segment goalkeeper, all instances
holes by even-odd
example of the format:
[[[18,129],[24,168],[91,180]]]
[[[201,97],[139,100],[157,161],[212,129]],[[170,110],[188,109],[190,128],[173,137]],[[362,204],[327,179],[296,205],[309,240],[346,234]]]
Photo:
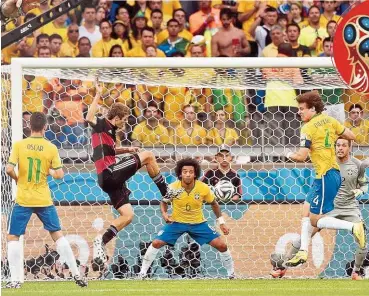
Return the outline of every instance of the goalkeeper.
[[[172,200],[172,205],[173,211],[172,216],[168,215],[168,205],[161,201],[161,211],[164,219],[167,224],[159,233],[147,250],[144,256],[141,270],[140,277],[145,278],[148,270],[158,253],[160,248],[167,244],[172,246],[176,243],[177,239],[185,233],[188,233],[199,245],[208,244],[216,249],[220,252],[220,258],[227,271],[227,274],[230,279],[234,278],[234,263],[229,250],[226,244],[217,232],[211,228],[205,220],[202,208],[205,201],[210,204],[222,231],[225,235],[229,235],[229,230],[225,223],[224,218],[222,217],[220,208],[209,186],[198,180],[200,176],[201,171],[199,163],[195,159],[188,158],[178,161],[175,170],[177,176],[179,180],[169,186],[182,192],[180,195]]]
[[[101,98],[102,88],[96,80],[96,95],[92,103],[89,108],[86,120],[92,128],[92,137],[91,144],[93,148],[93,159],[98,176],[98,182],[103,191],[108,194],[113,205],[120,215],[120,216],[113,221],[102,237],[98,236],[93,243],[96,248],[96,256],[93,260],[98,264],[104,263],[108,260],[104,246],[116,236],[118,232],[131,223],[134,216],[133,209],[129,202],[130,191],[126,186],[125,182],[134,175],[142,166],[146,166],[147,171],[159,189],[161,194],[165,200],[169,200],[177,195],[176,190],[169,190],[163,176],[160,174],[160,170],[153,153],[148,151],[138,152],[139,148],[135,147],[116,147],[116,130],[124,126],[130,114],[130,109],[125,105],[121,103],[114,103],[104,117],[96,117],[99,102]],[[123,157],[117,160],[115,159],[117,154],[127,154]]]
[[[365,175],[365,169],[369,166],[363,162],[363,163],[357,159],[350,156],[351,141],[341,138],[336,141],[336,155],[340,170],[342,183],[334,201],[334,210],[328,213],[327,216],[328,216],[355,223],[362,222],[363,220],[357,199],[368,191],[368,180]],[[310,237],[320,230],[320,229],[312,227],[310,223],[308,228],[302,228],[301,239],[293,242],[291,248],[286,256],[288,259],[294,256],[299,250],[303,250],[307,251],[309,243]],[[353,280],[360,280],[361,276],[359,272],[363,264],[366,255],[368,250],[366,245],[363,249],[358,245],[355,255],[355,262],[352,277]],[[274,277],[282,277],[285,273],[285,269],[276,267],[270,274]],[[309,219],[309,209],[311,200],[307,200],[304,205],[303,213],[304,219]]]

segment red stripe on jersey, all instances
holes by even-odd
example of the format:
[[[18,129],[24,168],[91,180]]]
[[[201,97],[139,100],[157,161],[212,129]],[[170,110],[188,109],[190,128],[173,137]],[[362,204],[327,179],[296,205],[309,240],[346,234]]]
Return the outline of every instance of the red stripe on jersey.
[[[92,136],[91,143],[93,148],[95,148],[100,145],[105,145],[112,146],[113,150],[115,147],[115,143],[112,137],[108,134],[103,132],[104,133],[93,133]],[[101,140],[100,142],[100,138],[101,136]]]
[[[97,173],[98,174],[102,173],[103,171],[112,165],[115,164],[115,156],[105,156],[105,157],[96,161],[95,160],[95,165]]]

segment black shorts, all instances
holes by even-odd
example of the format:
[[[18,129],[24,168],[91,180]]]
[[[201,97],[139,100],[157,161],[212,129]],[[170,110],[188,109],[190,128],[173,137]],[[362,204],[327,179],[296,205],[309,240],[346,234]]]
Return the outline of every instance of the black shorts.
[[[102,190],[108,194],[113,205],[115,209],[119,208],[123,205],[129,203],[129,196],[131,192],[126,186],[126,181],[134,175],[141,167],[141,162],[139,156],[136,154],[132,154],[122,158],[115,164],[111,166],[98,175],[98,179],[99,185],[102,189]]]

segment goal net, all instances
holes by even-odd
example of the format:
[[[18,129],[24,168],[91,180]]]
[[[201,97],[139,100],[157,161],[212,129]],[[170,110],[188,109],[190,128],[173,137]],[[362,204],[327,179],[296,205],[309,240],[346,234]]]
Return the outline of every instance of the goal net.
[[[160,194],[147,173],[143,169],[128,181],[135,218],[108,246],[109,266],[92,265],[94,239],[103,233],[117,214],[112,208],[108,196],[99,188],[92,158],[91,131],[84,119],[95,94],[94,80],[97,75],[103,86],[103,95],[98,112],[103,115],[113,102],[123,102],[131,108],[132,113],[125,127],[117,133],[119,144],[123,146],[137,145],[154,152],[168,183],[175,181],[174,167],[176,161],[186,156],[197,157],[204,172],[217,168],[219,163],[215,157],[222,145],[231,147],[232,167],[242,181],[232,201],[221,203],[222,212],[231,231],[225,238],[234,258],[236,275],[247,278],[268,277],[271,269],[270,255],[275,252],[283,254],[300,234],[302,205],[315,174],[309,162],[298,164],[289,162],[282,156],[285,148],[296,149],[299,145],[300,120],[297,116],[295,96],[314,89],[322,95],[328,113],[349,126],[358,114],[363,119],[368,118],[369,98],[348,89],[341,81],[328,58],[191,59],[89,59],[13,59],[13,64],[2,68],[1,134],[2,264],[2,279],[7,278],[6,245],[6,222],[12,206],[12,184],[3,171],[13,142],[30,135],[29,118],[31,113],[37,111],[45,112],[48,117],[48,128],[45,136],[58,147],[66,175],[62,181],[48,180],[65,235],[71,243],[81,269],[90,278],[133,278],[139,272],[142,258],[147,246],[164,226],[159,207]],[[151,267],[151,278],[163,278],[222,277],[226,275],[216,251],[207,245],[199,247],[189,236],[183,235],[174,247],[164,247]],[[356,245],[350,233],[323,230],[312,239],[308,264],[288,272],[290,277],[347,277],[347,269],[354,257]],[[24,239],[25,280],[69,278],[69,271],[55,251],[56,247],[36,216],[31,218]],[[352,154],[360,160],[369,156],[368,129],[363,125],[352,128],[359,138],[352,148]],[[359,205],[367,225],[369,221],[368,195],[364,195]],[[209,206],[204,206],[204,212],[209,224],[215,226],[215,218]],[[360,104],[364,111],[359,114],[352,113],[352,104]]]

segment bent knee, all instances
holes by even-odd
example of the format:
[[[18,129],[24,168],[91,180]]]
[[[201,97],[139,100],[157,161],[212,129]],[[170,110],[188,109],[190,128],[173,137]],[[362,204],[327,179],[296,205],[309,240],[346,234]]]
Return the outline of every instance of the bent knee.
[[[220,252],[222,253],[227,251],[228,249],[227,245],[222,239],[218,238],[215,242],[211,244],[214,248],[215,248]]]
[[[157,249],[159,249],[166,244],[162,241],[157,239],[156,238],[153,242],[152,240],[152,246]]]

